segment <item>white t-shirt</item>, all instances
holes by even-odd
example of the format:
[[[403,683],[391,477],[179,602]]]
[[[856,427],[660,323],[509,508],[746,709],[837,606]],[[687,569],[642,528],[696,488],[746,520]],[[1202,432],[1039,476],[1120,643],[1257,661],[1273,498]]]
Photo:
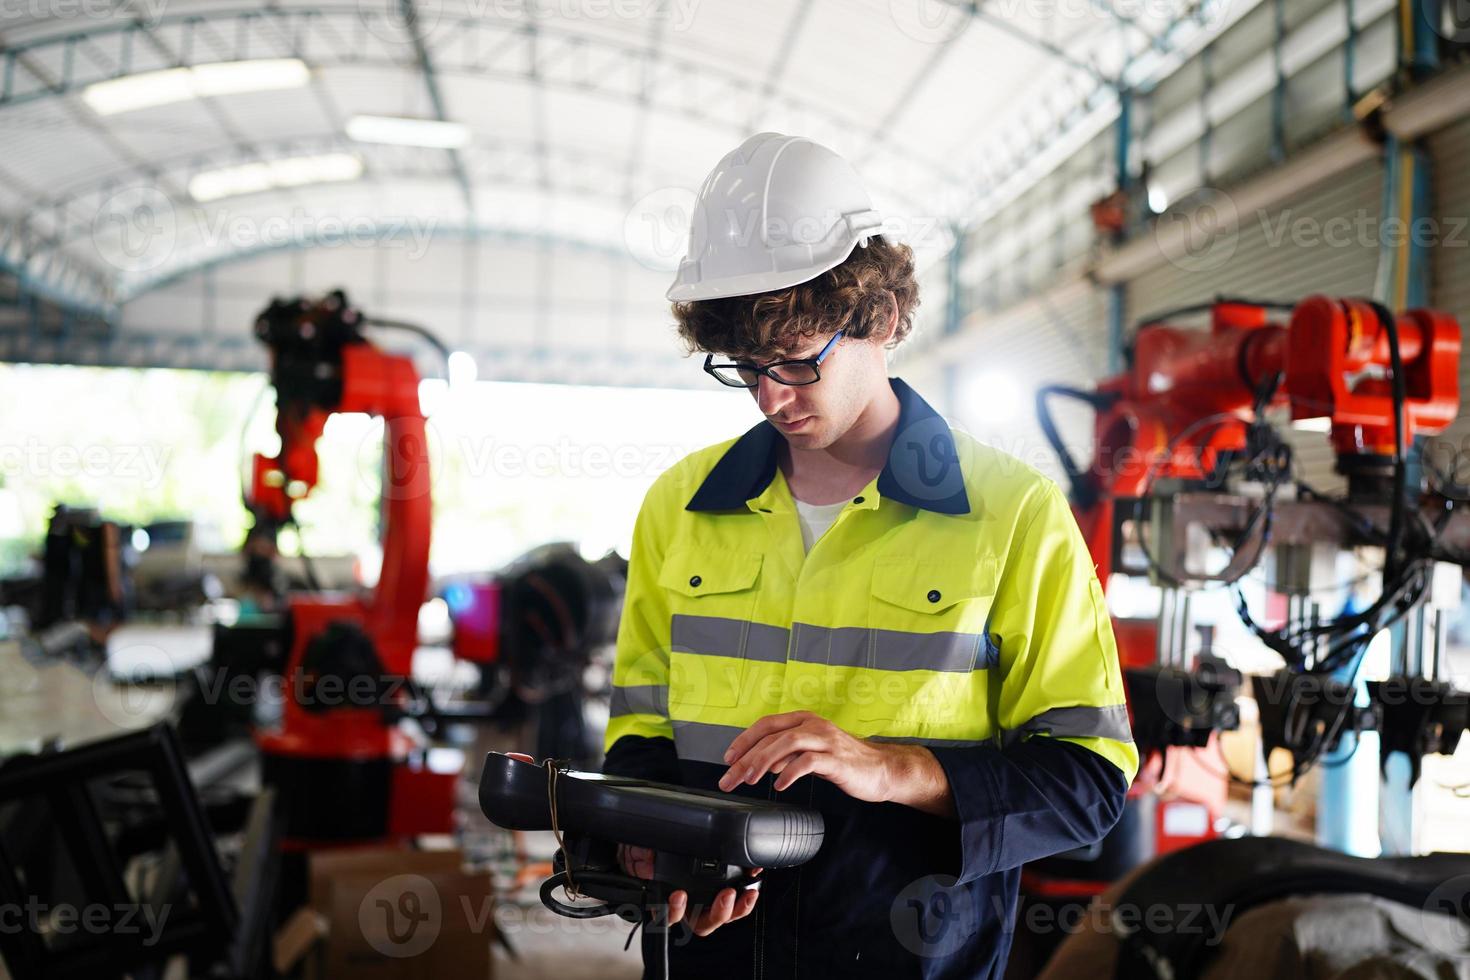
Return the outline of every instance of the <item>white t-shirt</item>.
[[[835,521],[839,514],[847,504],[847,500],[825,505],[812,504],[793,498],[796,505],[805,551],[809,552],[815,541],[821,537]]]

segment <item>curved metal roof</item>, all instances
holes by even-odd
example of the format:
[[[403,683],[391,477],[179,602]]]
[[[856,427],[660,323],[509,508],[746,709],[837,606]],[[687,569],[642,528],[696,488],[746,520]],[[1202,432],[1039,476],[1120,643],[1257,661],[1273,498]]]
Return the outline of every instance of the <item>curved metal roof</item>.
[[[678,260],[682,208],[711,165],[744,136],[759,130],[800,132],[827,144],[853,161],[894,230],[930,262],[950,248],[955,228],[1010,194],[1046,150],[1094,134],[1117,113],[1117,91],[1148,86],[1220,25],[1224,0],[631,0],[367,0],[333,3],[216,0],[47,1],[27,4],[4,24],[0,80],[0,260],[24,287],[59,301],[106,314],[203,270],[246,261],[274,248],[420,231],[433,236],[535,239],[547,247],[587,249],[661,273]],[[210,95],[100,115],[85,98],[88,85],[149,72],[261,59],[298,59],[310,72],[302,87]],[[349,139],[346,121],[358,114],[444,119],[469,127],[469,143],[450,150],[373,144]],[[253,192],[200,201],[189,182],[203,172],[260,173],[285,161],[310,175],[355,159],[345,178],[316,184],[286,177]]]

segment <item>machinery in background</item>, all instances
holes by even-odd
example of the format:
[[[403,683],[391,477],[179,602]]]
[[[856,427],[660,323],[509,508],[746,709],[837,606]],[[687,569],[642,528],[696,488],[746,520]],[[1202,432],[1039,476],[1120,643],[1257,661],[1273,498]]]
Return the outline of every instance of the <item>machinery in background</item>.
[[[280,875],[274,800],[270,790],[215,806],[200,794],[171,726],[162,724],[73,747],[12,756],[0,763],[0,891],[9,913],[0,934],[0,972],[17,980],[62,980],[160,976],[177,971],[179,957],[188,960],[188,975],[247,980],[271,976],[272,907]]]
[[[627,561],[613,551],[590,563],[569,543],[553,543],[533,549],[490,577],[459,578],[445,582],[441,589],[453,626],[452,649],[457,659],[479,665],[480,676],[471,713],[504,726],[517,726],[530,734],[535,755],[583,765],[593,765],[601,755],[596,734],[588,731],[586,703],[589,695],[610,690],[611,647],[615,644],[627,574]],[[443,717],[454,717],[455,712],[441,704],[434,710]]]
[[[1444,313],[1420,309],[1397,315],[1370,301],[1312,296],[1293,305],[1226,298],[1143,322],[1127,350],[1128,370],[1088,391],[1052,386],[1037,393],[1039,419],[1066,472],[1071,502],[1103,584],[1116,574],[1146,577],[1162,593],[1158,620],[1114,620],[1136,739],[1145,762],[1119,826],[1089,854],[1067,855],[1029,867],[1022,881],[1031,895],[1083,899],[1144,859],[1213,837],[1226,790],[1219,757],[1197,766],[1220,732],[1238,726],[1236,699],[1244,679],[1211,651],[1207,629],[1193,652],[1189,595],[1200,587],[1231,588],[1241,618],[1287,665],[1275,676],[1251,678],[1266,747],[1293,753],[1292,779],[1363,729],[1378,727],[1384,755],[1400,750],[1416,760],[1429,752],[1452,752],[1467,724],[1466,698],[1439,678],[1445,621],[1438,606],[1459,604],[1460,567],[1470,562],[1470,526],[1450,489],[1426,479],[1421,438],[1444,431],[1458,410],[1459,324]],[[1328,431],[1347,495],[1329,497],[1296,477],[1292,445],[1267,419],[1275,410]],[[1361,606],[1328,611],[1315,599],[1337,586],[1337,555],[1357,548],[1383,553],[1379,594]],[[1095,411],[1093,459],[1079,467],[1062,443],[1048,405],[1058,395],[1083,402]],[[1374,686],[1372,704],[1358,703],[1355,678],[1370,639],[1385,629],[1404,625],[1389,682]],[[1264,564],[1284,602],[1269,614],[1250,610],[1241,585],[1247,573]],[[1174,326],[1168,320],[1208,312],[1209,331]],[[1234,777],[1270,789],[1269,775]]]
[[[254,521],[244,546],[247,574],[264,596],[280,596],[276,612],[257,613],[216,629],[209,675],[212,689],[227,692],[242,681],[252,691],[277,678],[283,695],[279,719],[263,718],[257,704],[197,696],[186,703],[180,731],[194,749],[252,731],[262,755],[262,776],[282,798],[285,844],[295,848],[449,831],[461,758],[438,750],[455,722],[522,724],[541,754],[587,763],[596,759],[584,712],[587,692],[608,686],[596,678],[596,652],[614,643],[627,564],[614,553],[590,563],[568,544],[538,547],[494,575],[450,579],[438,587],[451,614],[453,657],[478,666],[481,679],[467,698],[452,699],[413,680],[413,656],[419,644],[420,610],[428,596],[432,493],[424,417],[418,403],[419,376],[409,357],[383,352],[364,336],[368,326],[417,327],[365,318],[339,290],[319,300],[274,300],[256,321],[256,335],[269,347],[281,447],[275,458],[254,456],[246,502]],[[372,592],[289,591],[282,594],[275,538],[319,480],[316,442],[333,412],[362,412],[384,418],[381,572]]]
[[[95,509],[74,507],[57,503],[53,510],[34,572],[0,582],[0,606],[18,606],[23,612],[22,642],[39,656],[69,656],[90,662],[101,656],[109,635],[131,615],[137,605],[132,573],[138,557],[131,544],[132,528],[101,516]]]
[[[293,520],[293,505],[311,492],[318,479],[317,442],[331,413],[360,412],[383,418],[382,569],[371,594],[299,593],[288,595],[282,620],[252,623],[242,646],[255,649],[271,636],[281,637],[283,704],[278,726],[258,733],[263,779],[280,793],[288,846],[449,831],[457,766],[442,772],[428,764],[425,740],[402,722],[411,709],[407,680],[417,640],[419,611],[427,592],[432,506],[425,419],[418,402],[419,376],[410,357],[384,352],[364,336],[369,321],[338,290],[318,300],[274,300],[256,320],[255,333],[270,351],[270,378],[276,392],[280,453],[273,458],[255,455],[247,502],[255,520],[245,544],[253,575],[266,584],[277,532]]]
[[[196,524],[190,520],[157,520],[140,528],[137,556],[132,568],[132,576],[138,609],[150,611],[167,611],[192,609],[220,597],[223,591],[219,578],[206,568],[204,552],[198,544]]]

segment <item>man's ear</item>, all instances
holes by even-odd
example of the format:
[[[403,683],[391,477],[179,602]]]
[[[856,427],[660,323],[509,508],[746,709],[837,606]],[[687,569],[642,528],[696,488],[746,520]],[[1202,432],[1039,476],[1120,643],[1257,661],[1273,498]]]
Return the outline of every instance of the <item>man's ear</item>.
[[[888,316],[886,325],[882,332],[880,346],[886,347],[893,339],[896,333],[898,322],[898,310],[896,298],[891,291],[887,291],[888,303]]]

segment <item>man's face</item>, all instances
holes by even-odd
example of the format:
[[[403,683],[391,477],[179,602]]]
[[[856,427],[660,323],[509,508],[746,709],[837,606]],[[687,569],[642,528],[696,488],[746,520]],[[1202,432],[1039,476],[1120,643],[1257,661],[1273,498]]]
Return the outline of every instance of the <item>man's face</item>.
[[[820,380],[809,385],[787,386],[761,374],[756,388],[749,389],[762,413],[795,448],[816,450],[829,447],[848,431],[869,403],[888,385],[886,362],[882,346],[870,340],[856,340],[843,336],[820,364]],[[823,335],[801,343],[771,360],[804,359],[816,357],[832,336]]]

